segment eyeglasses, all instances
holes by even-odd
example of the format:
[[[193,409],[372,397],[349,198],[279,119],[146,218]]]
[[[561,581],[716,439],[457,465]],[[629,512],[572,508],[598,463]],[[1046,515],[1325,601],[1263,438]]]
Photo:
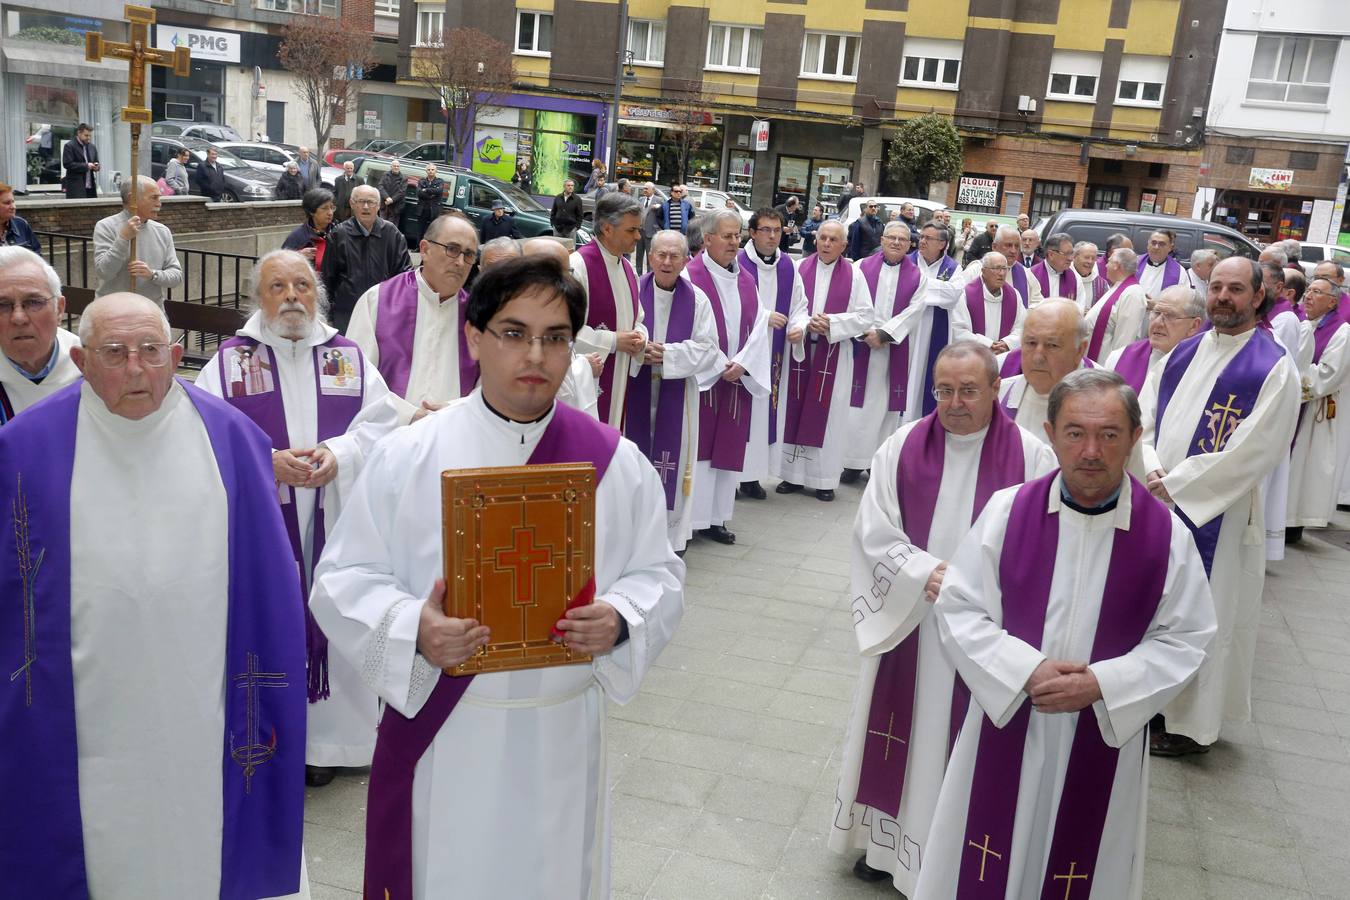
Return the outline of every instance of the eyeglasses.
[[[949,402],[953,400],[958,393],[963,401],[973,401],[979,399],[982,393],[981,389],[973,387],[964,387],[957,389],[945,387],[934,388],[932,392],[934,399],[940,402]]]
[[[1178,321],[1195,317],[1183,314],[1171,313],[1159,308],[1153,308],[1148,310],[1148,316],[1151,318],[1160,318],[1169,321]]]
[[[427,243],[440,247],[451,258],[459,257],[465,261],[471,263],[477,260],[478,256],[478,248],[464,247],[458,244],[448,244],[424,238]]]
[[[1337,293],[1315,288],[1308,288],[1305,292],[1305,296],[1313,296],[1334,297],[1339,295]],[[3,313],[4,309],[4,305],[0,303],[0,313]]]
[[[485,331],[497,339],[502,350],[522,355],[527,354],[534,343],[538,341],[544,356],[557,357],[571,353],[574,343],[572,337],[566,334],[550,333],[532,336],[518,329],[507,329],[499,333],[490,327],[485,327]]]
[[[21,307],[26,316],[33,316],[41,313],[52,303],[51,298],[38,298],[30,297],[18,302],[10,301],[0,301],[0,318],[6,318],[12,316],[16,308]]]
[[[116,343],[108,344],[92,349],[106,368],[120,368],[126,365],[131,355],[136,355],[142,365],[158,368],[168,364],[171,358],[171,344],[162,342],[145,342],[134,348]]]
[[[990,272],[1007,272],[1009,267],[1005,266],[982,265],[982,270]]]
[[[919,243],[945,243],[945,241],[940,237],[923,234],[919,238]]]
[[[755,229],[755,232],[767,235],[778,236],[782,234],[783,229],[779,227],[760,226]]]
[[[356,199],[348,201],[353,205],[358,206],[371,206],[378,205],[378,200],[374,199],[366,199],[354,200]]]
[[[908,243],[908,237],[896,234],[897,235],[883,235],[880,240],[885,243]]]

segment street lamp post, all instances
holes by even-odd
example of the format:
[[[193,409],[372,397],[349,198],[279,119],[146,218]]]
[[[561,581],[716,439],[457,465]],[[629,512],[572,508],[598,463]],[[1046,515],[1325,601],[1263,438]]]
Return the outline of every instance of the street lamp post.
[[[625,64],[632,57],[627,51],[626,42],[628,27],[628,0],[620,0],[619,6],[618,29],[615,58],[616,62],[614,77],[613,96],[607,131],[609,175],[613,179],[617,160],[617,131],[620,101],[624,77]]]

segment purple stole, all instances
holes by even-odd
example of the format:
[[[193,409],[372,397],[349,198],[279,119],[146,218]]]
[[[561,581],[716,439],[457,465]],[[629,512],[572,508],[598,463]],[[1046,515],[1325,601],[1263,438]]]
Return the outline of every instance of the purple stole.
[[[965,300],[972,322],[972,332],[983,336],[986,326],[984,284],[982,280],[976,280],[968,284],[965,289]],[[997,340],[1002,340],[1010,334],[1014,327],[1018,304],[1013,289],[1005,282],[1001,289],[1001,306],[999,332]]]
[[[14,418],[16,414],[7,393],[2,385],[0,385],[0,425],[3,425]]]
[[[1264,318],[1266,322],[1273,323],[1274,318],[1281,313],[1286,312],[1292,313],[1300,321],[1306,321],[1306,316],[1303,312],[1302,307],[1293,305],[1287,298],[1283,298],[1278,301],[1269,309]]]
[[[1114,371],[1123,378],[1137,394],[1141,392],[1147,376],[1152,350],[1150,341],[1146,338],[1130,344],[1122,350],[1116,361]]]
[[[893,818],[898,817],[908,759],[908,746],[893,756],[889,753],[890,736],[912,736],[920,636],[919,627],[881,657],[872,695],[856,802],[881,810]],[[946,435],[935,412],[921,419],[907,436],[901,449],[897,474],[897,490],[904,530],[913,545],[926,549],[943,473]],[[1013,421],[996,405],[981,450],[971,520],[976,521],[993,492],[1022,482],[1026,474],[1021,434]],[[954,685],[948,746],[950,750],[968,708],[969,692],[958,675]]]
[[[1023,756],[1033,707],[1029,697],[1002,729],[986,717],[981,717],[962,852],[957,894],[963,900],[1001,900],[1005,896]],[[1128,530],[1115,530],[1090,663],[1122,656],[1141,642],[1161,600],[1168,568],[1171,531],[1170,513],[1130,476],[1122,489],[1130,491],[1131,519]],[[1044,900],[1057,900],[1064,895],[1064,875],[1087,875],[1080,896],[1090,895],[1115,774],[1122,751],[1105,744],[1090,706],[1077,713],[1075,730],[1039,896]],[[1007,633],[1037,648],[1042,647],[1059,532],[1058,516],[1046,513],[1058,472],[1027,483],[1018,490],[1010,511],[999,567],[999,580],[1004,603],[1002,624]],[[1132,749],[1131,766],[1143,766],[1142,747]]]
[[[631,377],[626,398],[625,433],[652,463],[660,476],[665,494],[667,510],[674,510],[683,430],[686,384],[683,378],[664,379],[647,362]],[[692,334],[695,315],[695,300],[693,290],[688,281],[677,277],[666,330],[666,345],[688,340]],[[654,275],[649,272],[640,279],[639,298],[646,319],[655,332],[656,315],[654,307]],[[653,428],[651,397],[653,382],[659,382],[655,423]]]
[[[1268,375],[1286,353],[1269,331],[1257,328],[1247,343],[1228,363],[1215,382],[1187,449],[1187,458],[1197,454],[1222,452],[1229,438],[1253,408]],[[1170,355],[1160,378],[1154,429],[1155,436],[1161,433],[1165,414],[1173,394],[1206,334],[1198,334],[1182,341]],[[1217,516],[1202,526],[1196,526],[1178,506],[1176,513],[1192,532],[1208,576],[1211,572],[1223,515]]]
[[[1164,263],[1164,274],[1159,288],[1159,292],[1171,286],[1178,284],[1182,277],[1182,267],[1175,257],[1169,254]],[[1145,255],[1140,259],[1135,276],[1142,274],[1150,263],[1149,257]]]
[[[464,694],[474,676],[449,676],[442,673],[426,702],[415,716],[409,719],[387,705],[379,725],[369,784],[364,883],[364,897],[394,900],[413,900],[412,832],[412,804],[415,767]],[[561,402],[555,402],[553,416],[526,464],[531,465],[588,462],[595,466],[597,488],[603,479],[620,441],[620,432]]]
[[[587,310],[586,324],[596,330],[607,329],[612,331],[617,329],[617,299],[614,295],[607,271],[607,264],[598,241],[592,240],[577,251],[586,263],[588,305]],[[601,396],[611,395],[616,376],[616,361],[620,352],[606,354],[599,380],[599,391]],[[633,320],[636,326],[639,308],[637,279],[632,265],[622,256],[619,261],[630,289]]]
[[[1100,255],[1096,263],[1096,269],[1099,279],[1103,281],[1108,281],[1107,265],[1109,253]]]
[[[6,561],[0,579],[0,658],[25,662],[0,692],[0,718],[6,739],[0,745],[0,790],[11,813],[0,820],[0,863],[9,897],[88,898],[79,794],[75,698],[70,648],[71,620],[70,495],[82,381],[76,381],[0,430],[1,508],[25,526],[0,528],[0,551]],[[221,899],[274,896],[298,891],[301,845],[306,714],[302,680],[305,662],[297,575],[276,501],[268,440],[258,428],[219,399],[182,382],[210,439],[227,500],[229,563],[223,746]],[[127,684],[129,694],[149,687]]]
[[[1095,323],[1087,351],[1087,357],[1094,359],[1098,359],[1100,353],[1111,311],[1123,292],[1129,287],[1138,284],[1137,276],[1129,276],[1121,281],[1104,300]]]
[[[697,454],[698,461],[709,461],[712,468],[727,471],[739,471],[743,468],[745,451],[750,435],[752,399],[742,382],[730,382],[720,379],[700,395],[700,421]],[[685,267],[691,282],[699,287],[710,300],[718,335],[719,345],[724,354],[729,354],[729,332],[721,300],[706,263],[706,253],[700,253]],[[738,346],[744,347],[760,309],[756,284],[746,267],[741,265],[736,276],[741,309],[740,321],[737,326]]]
[[[1313,333],[1314,341],[1314,348],[1312,358],[1314,364],[1319,363],[1328,343],[1343,321],[1334,311],[1324,315],[1322,319],[1316,326]]]
[[[788,445],[823,447],[837,368],[830,369],[831,363],[837,363],[837,345],[818,335],[809,334],[805,337],[807,358],[804,365],[796,364],[791,369],[783,440]],[[841,256],[835,264],[822,311],[826,314],[840,314],[847,310],[852,288],[852,263]],[[800,268],[809,309],[813,305],[818,255],[814,254],[803,261]]]
[[[411,369],[418,300],[416,270],[408,270],[379,284],[375,337],[379,355],[378,369],[392,392],[402,398],[406,395]],[[458,296],[458,351],[460,396],[467,396],[475,387],[478,377],[478,363],[469,355],[464,328],[468,294],[461,289]]]
[[[283,398],[277,373],[275,355],[270,347],[247,337],[236,336],[221,343],[217,357],[219,374],[227,403],[244,414],[264,431],[274,449],[285,449],[294,445],[289,436]],[[364,400],[364,357],[357,344],[340,335],[334,335],[329,341],[313,348],[313,366],[318,415],[318,443],[345,434],[360,411]],[[300,578],[300,602],[306,613],[307,695],[310,704],[330,696],[328,673],[328,641],[309,611],[307,602],[313,573],[325,545],[325,489],[318,488],[314,511],[312,565],[306,570],[303,553],[303,536],[297,514],[295,487],[278,484],[282,516]],[[225,356],[237,348],[251,348],[255,354],[264,352],[273,375],[273,389],[264,393],[236,394],[228,388]],[[344,348],[357,358],[357,393],[332,393],[325,391],[322,375],[329,374],[325,352],[336,348]]]
[[[1058,298],[1067,299],[1076,299],[1077,294],[1076,285],[1076,279],[1073,275],[1072,265],[1059,276]],[[1048,299],[1052,299],[1050,289],[1048,263],[1043,260],[1030,270],[1042,289],[1043,296]],[[1068,277],[1068,285],[1072,286],[1066,294],[1066,277]]]
[[[909,361],[909,340],[892,343],[886,351],[875,351],[888,353],[888,393],[887,411],[902,412],[906,409]],[[921,281],[918,266],[906,258],[902,258],[892,306],[892,317],[908,307]],[[858,339],[854,344],[854,361],[851,406],[857,408],[863,407],[870,360],[874,350]],[[875,306],[880,272],[885,261],[882,253],[878,252],[862,260],[858,265],[866,281]]]
[[[1021,364],[1022,354],[1020,347],[1010,351],[1005,355],[1000,368],[1000,378],[1008,378],[1022,374]],[[1093,368],[1097,366],[1092,359],[1085,356],[1082,361],[1080,368]],[[1006,402],[1001,401],[1010,414],[1015,414],[1017,407],[1009,407]]]
[[[936,410],[936,400],[932,397],[933,386],[933,371],[937,356],[946,345],[950,337],[949,314],[947,310],[936,306],[932,308],[932,328],[929,338],[928,357],[926,361],[925,377],[921,407],[924,416]],[[956,262],[952,257],[944,255],[938,265],[938,279],[947,282],[958,269]],[[909,259],[918,265],[920,257],[916,249],[909,254]]]
[[[1029,303],[1028,276],[1028,270],[1023,264],[1010,262],[1010,275],[1013,285],[1020,294],[1021,303],[1024,308],[1028,307]]]
[[[777,443],[778,392],[784,357],[786,327],[772,330],[771,373],[771,392],[768,421],[770,446]],[[790,312],[793,282],[796,269],[790,257],[782,253],[775,264],[776,276],[776,296],[773,310],[787,317]],[[743,270],[748,272],[757,287],[758,283],[758,268],[746,249],[742,249],[738,255],[738,261]]]

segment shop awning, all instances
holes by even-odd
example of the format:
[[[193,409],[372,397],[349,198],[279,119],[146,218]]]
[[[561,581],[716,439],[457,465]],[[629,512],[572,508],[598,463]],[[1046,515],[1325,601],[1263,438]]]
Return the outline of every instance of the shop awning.
[[[128,63],[110,60],[95,63],[85,60],[83,48],[73,48],[61,45],[9,41],[3,45],[7,73],[88,80],[107,81],[124,84],[128,81]]]

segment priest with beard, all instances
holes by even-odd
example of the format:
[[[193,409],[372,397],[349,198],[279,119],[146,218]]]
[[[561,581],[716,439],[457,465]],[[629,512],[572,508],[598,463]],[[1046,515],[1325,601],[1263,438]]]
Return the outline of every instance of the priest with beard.
[[[478,256],[479,242],[475,229],[465,216],[446,214],[431,222],[419,245],[421,265],[371,287],[356,302],[346,334],[380,373],[391,392],[401,425],[410,423],[470,392],[477,382],[477,368],[467,349],[463,331],[467,294],[462,288]]]
[[[792,361],[780,379],[779,392],[784,399],[779,422],[778,451],[771,456],[773,474],[780,479],[775,492],[786,495],[810,488],[818,500],[832,502],[842,471],[846,446],[853,437],[847,424],[852,387],[853,356],[849,339],[862,335],[873,322],[864,274],[842,256],[846,240],[843,225],[829,220],[817,230],[817,252],[803,260],[799,268],[808,304],[804,316],[789,322],[787,339],[792,345]]]
[[[1089,337],[1086,322],[1079,313],[1075,303],[1067,300],[1048,300],[1026,314],[1020,353],[1021,374],[1003,378],[999,399],[1006,411],[1023,427],[1040,437],[1045,433],[1043,427],[1047,419],[1049,395],[1054,386],[1069,373],[1083,366]]]
[[[853,622],[863,662],[842,764],[828,844],[837,852],[864,849],[853,870],[867,881],[891,880],[897,890],[910,897],[928,846],[928,833],[956,723],[964,717],[969,696],[941,648],[932,611],[949,559],[994,492],[1054,470],[1053,453],[1035,436],[1016,425],[997,403],[999,377],[993,353],[965,340],[951,344],[940,353],[935,368],[937,412],[904,426],[885,441],[872,462],[872,473],[855,522],[852,556]]]
[[[1184,286],[1178,285],[1164,290],[1159,298],[1147,301],[1147,337],[1112,352],[1104,361],[1104,367],[1116,372],[1137,392],[1142,392],[1146,380],[1160,370],[1160,364],[1181,341],[1198,333],[1206,322],[1204,301],[1198,293]]]
[[[386,704],[378,734],[367,805],[365,895],[392,900],[439,897],[605,897],[610,895],[609,822],[602,728],[608,702],[629,703],[682,618],[684,566],[670,547],[662,483],[643,453],[613,429],[554,399],[571,361],[574,336],[586,320],[585,293],[578,281],[548,258],[528,257],[501,263],[476,282],[467,313],[469,349],[480,365],[480,385],[469,396],[382,441],[368,460],[319,563],[310,607],[334,650],[345,656]],[[452,677],[441,671],[465,662],[492,638],[487,625],[445,614],[441,475],[449,469],[587,462],[596,468],[594,580],[556,625],[566,646],[593,657],[590,663]]]
[[[754,278],[760,303],[767,312],[770,335],[770,391],[768,396],[755,398],[752,408],[752,440],[748,446],[743,468],[745,479],[738,487],[739,498],[766,500],[766,493],[759,481],[768,475],[770,455],[777,451],[778,421],[782,408],[779,385],[790,364],[790,345],[786,338],[788,322],[806,317],[806,298],[795,261],[779,248],[785,223],[780,211],[771,207],[763,207],[752,214],[749,224],[751,241],[737,255],[738,264]]]
[[[196,386],[226,401],[258,425],[272,442],[272,466],[292,555],[301,574],[300,604],[306,604],[314,567],[322,553],[328,530],[336,523],[343,498],[349,495],[362,464],[376,442],[398,425],[392,396],[377,369],[366,360],[356,344],[340,335],[326,322],[327,296],[307,260],[296,251],[280,250],[265,255],[255,267],[253,300],[257,308],[235,337],[225,341],[197,378]],[[338,767],[369,767],[374,748],[379,701],[354,668],[329,653],[324,635],[309,616],[307,623],[308,676],[307,785],[317,787],[331,783]],[[267,361],[270,389],[258,394],[232,388],[229,360],[245,349]]]
[[[1225,720],[1239,725],[1251,720],[1251,681],[1265,572],[1263,482],[1289,453],[1299,405],[1299,376],[1277,339],[1256,323],[1268,304],[1257,262],[1233,256],[1216,265],[1211,275],[1207,303],[1212,329],[1181,342],[1171,353],[1157,378],[1147,381],[1143,395],[1144,463],[1149,491],[1174,508],[1193,535],[1211,584],[1218,618],[1218,633],[1213,652],[1192,683],[1167,707],[1165,725],[1152,736],[1151,752],[1168,757],[1205,752],[1218,738]]]
[[[1137,341],[1145,326],[1147,297],[1136,276],[1137,258],[1132,249],[1121,248],[1112,252],[1107,264],[1107,280],[1110,286],[1101,299],[1084,312],[1091,332],[1087,355],[1089,359],[1100,362],[1115,352]],[[1091,278],[1096,279],[1095,268]],[[1095,246],[1092,255],[1095,262]]]
[[[636,273],[627,256],[633,253],[640,238],[642,209],[635,197],[618,191],[607,191],[597,199],[594,212],[593,240],[571,254],[570,265],[573,276],[582,284],[586,297],[586,319],[576,336],[576,349],[581,354],[599,353],[603,359],[599,385],[599,419],[617,429],[622,429],[626,390],[630,378],[641,365],[643,351],[648,335],[637,293],[638,289]]]
[[[854,377],[849,411],[850,427],[855,439],[846,450],[841,483],[851,483],[857,480],[883,442],[898,429],[907,404],[910,342],[902,328],[906,310],[924,305],[926,280],[908,255],[910,230],[905,223],[896,221],[886,224],[881,240],[881,251],[861,261],[858,266],[866,281],[873,306],[874,325],[854,345]]]
[[[7,896],[30,898],[263,898],[308,891],[302,865],[305,720],[305,627],[299,580],[278,505],[268,439],[252,422],[220,400],[173,377],[182,353],[159,306],[142,296],[107,294],[85,308],[72,358],[85,376],[0,428],[0,507],[11,520],[1,531],[0,654],[13,667],[0,694],[0,788],[10,813],[0,827],[0,859]]]
[[[738,211],[723,208],[706,216],[700,221],[704,250],[687,265],[683,275],[709,299],[715,324],[714,365],[703,369],[698,378],[703,393],[698,402],[699,424],[693,492],[693,528],[702,535],[723,544],[735,543],[735,535],[725,527],[731,518],[738,485],[750,481],[746,468],[752,442],[763,448],[764,434],[753,429],[753,400],[770,398],[770,329],[767,311],[761,306],[754,277],[736,259],[742,225]]]
[[[935,610],[941,644],[972,695],[940,791],[914,900],[952,900],[974,897],[1091,897],[1097,900],[1140,900],[1143,896],[1148,789],[1147,728],[1150,718],[1180,691],[1201,665],[1216,632],[1215,613],[1201,562],[1185,525],[1124,470],[1142,430],[1135,393],[1113,372],[1089,370],[1070,373],[1051,393],[1046,427],[1060,470],[993,495],[972,531],[960,542],[943,581]]]
[[[645,349],[643,365],[632,379],[627,394],[629,406],[625,418],[625,432],[656,470],[663,488],[669,541],[676,552],[682,554],[693,533],[698,484],[694,467],[701,441],[700,402],[700,381],[715,379],[725,371],[720,363],[713,307],[704,291],[680,277],[688,262],[688,243],[683,233],[666,229],[653,235],[648,252],[647,272],[639,281],[639,299],[652,336]]]

